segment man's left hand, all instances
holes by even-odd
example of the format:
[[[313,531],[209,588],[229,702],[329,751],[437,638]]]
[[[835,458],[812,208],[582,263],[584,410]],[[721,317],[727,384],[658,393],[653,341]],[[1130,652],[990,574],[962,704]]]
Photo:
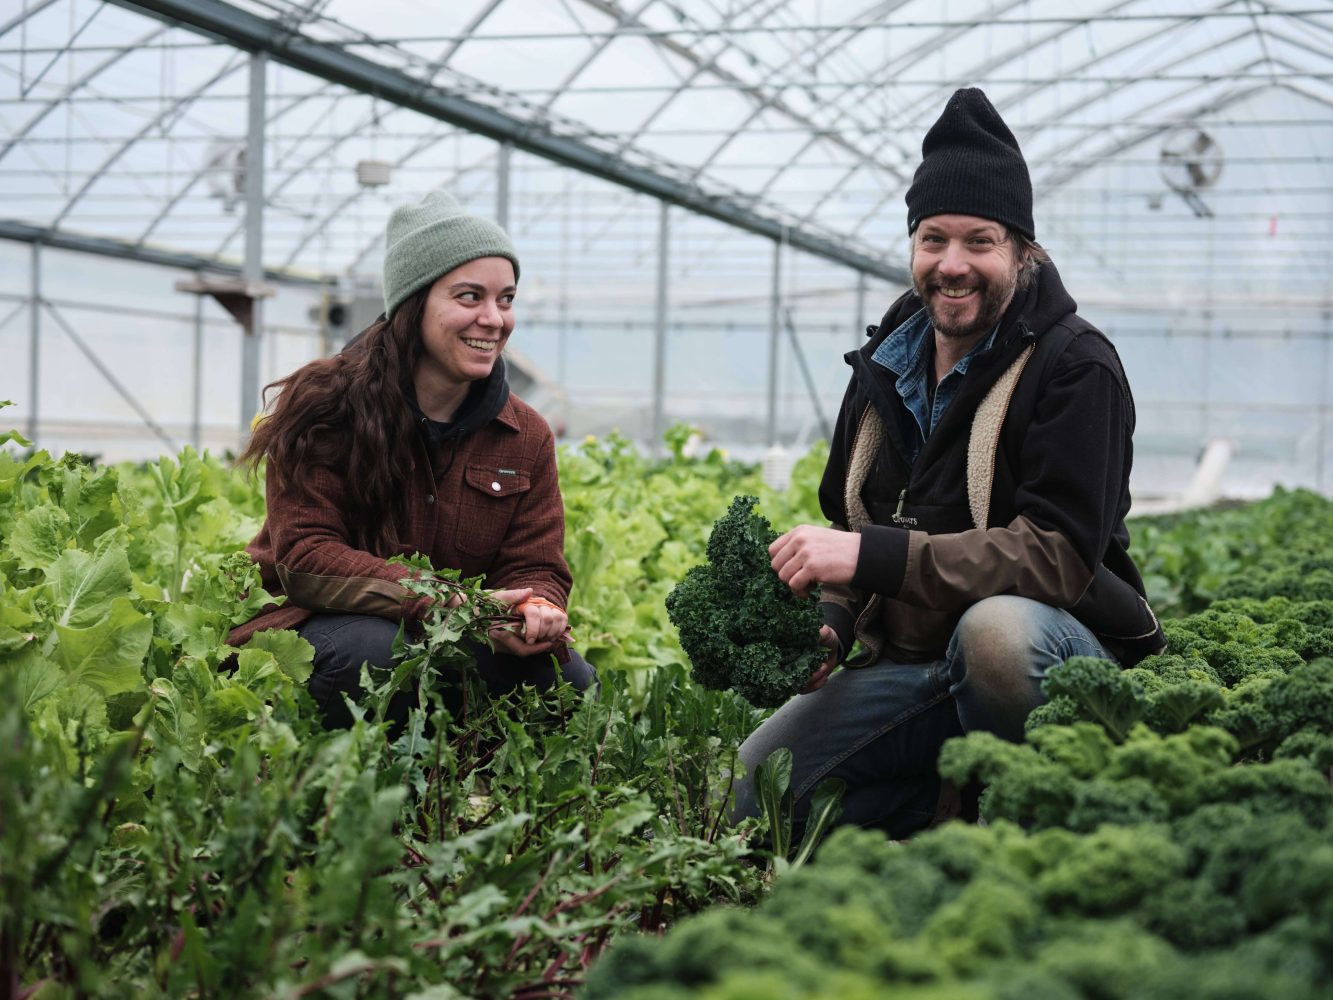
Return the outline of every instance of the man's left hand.
[[[812,584],[850,584],[856,570],[860,544],[860,534],[840,530],[809,525],[800,525],[782,535],[771,544],[769,549],[772,567],[782,581],[788,584],[795,593],[804,597]]]
[[[832,672],[837,668],[839,655],[839,643],[835,632],[829,625],[823,625],[820,630],[819,639],[819,644],[827,649],[828,653],[821,665],[813,672],[806,685],[799,693],[804,694],[810,694],[824,686]]]

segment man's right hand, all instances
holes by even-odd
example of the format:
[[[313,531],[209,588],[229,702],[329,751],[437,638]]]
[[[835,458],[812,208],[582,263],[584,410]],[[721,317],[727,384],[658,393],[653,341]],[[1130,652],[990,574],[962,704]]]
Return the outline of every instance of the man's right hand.
[[[824,661],[811,676],[806,686],[801,690],[799,694],[810,694],[824,686],[832,672],[837,667],[838,657],[838,638],[831,626],[823,625],[820,630],[819,641],[821,645],[827,648],[829,652]]]
[[[772,570],[799,596],[805,597],[812,584],[851,584],[857,568],[861,538],[859,534],[833,528],[818,527],[813,525],[799,525],[777,538],[769,547]]]

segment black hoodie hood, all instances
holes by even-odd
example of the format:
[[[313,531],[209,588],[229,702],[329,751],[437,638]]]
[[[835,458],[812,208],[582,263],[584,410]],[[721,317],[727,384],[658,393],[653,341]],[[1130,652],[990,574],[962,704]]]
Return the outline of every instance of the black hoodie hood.
[[[504,357],[498,357],[488,378],[472,383],[464,401],[454,415],[454,419],[447,423],[431,419],[420,408],[413,385],[408,385],[408,400],[424,440],[433,448],[444,444],[461,440],[493,419],[500,413],[509,397],[510,390],[508,385]]]

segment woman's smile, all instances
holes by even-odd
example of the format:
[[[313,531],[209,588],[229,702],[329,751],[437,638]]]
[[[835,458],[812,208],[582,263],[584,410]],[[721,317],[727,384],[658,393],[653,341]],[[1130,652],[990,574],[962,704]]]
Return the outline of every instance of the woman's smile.
[[[467,395],[470,384],[489,378],[514,326],[515,275],[512,263],[504,257],[481,257],[468,262],[443,275],[429,288],[420,332],[422,352],[413,374],[418,402],[424,413],[436,420],[448,421]]]

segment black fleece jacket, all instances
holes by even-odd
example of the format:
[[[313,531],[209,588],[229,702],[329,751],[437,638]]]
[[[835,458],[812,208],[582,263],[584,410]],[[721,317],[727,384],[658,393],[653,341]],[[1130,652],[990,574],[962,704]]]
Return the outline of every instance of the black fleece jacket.
[[[1054,266],[1048,263],[1007,308],[991,347],[974,356],[958,392],[913,463],[900,436],[894,375],[872,359],[875,350],[923,305],[910,291],[892,305],[863,348],[846,356],[853,373],[843,401],[820,491],[822,510],[835,526],[861,531],[858,567],[851,587],[824,587],[825,617],[848,650],[855,636],[867,647],[866,661],[885,655],[904,662],[942,656],[959,617],[972,604],[991,595],[1014,594],[1071,610],[1126,664],[1165,646],[1161,631],[1144,598],[1142,580],[1128,553],[1129,474],[1132,462],[1133,402],[1119,358],[1108,340],[1080,317]],[[969,467],[968,450],[977,409],[993,386],[1029,346],[1033,348],[1008,402],[991,468]],[[979,473],[991,486],[982,523],[975,521],[968,488],[976,491]]]

